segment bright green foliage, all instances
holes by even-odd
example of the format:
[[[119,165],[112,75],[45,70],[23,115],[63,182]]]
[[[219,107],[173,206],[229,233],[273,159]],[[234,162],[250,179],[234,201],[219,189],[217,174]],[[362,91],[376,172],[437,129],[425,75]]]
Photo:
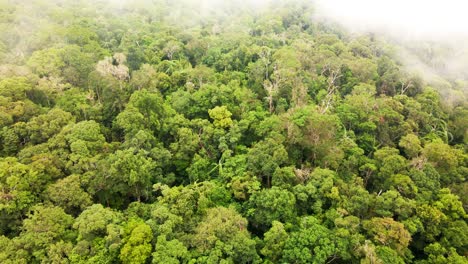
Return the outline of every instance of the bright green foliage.
[[[119,251],[122,244],[123,228],[119,225],[122,220],[121,214],[114,211],[99,204],[96,204],[89,207],[80,214],[75,220],[73,227],[78,232],[77,243],[73,249],[73,253],[70,258],[77,262],[94,262],[92,261],[108,263],[117,261],[119,255]]]
[[[126,238],[124,238],[124,244],[120,251],[120,260],[125,263],[139,264],[143,264],[150,255],[152,251],[152,247],[150,243],[153,237],[151,229],[148,225],[137,220],[130,220],[125,228]]]
[[[375,158],[379,167],[379,171],[374,180],[373,183],[376,189],[384,189],[382,188],[388,189],[392,184],[385,183],[395,175],[399,173],[405,173],[408,161],[404,157],[399,155],[399,151],[396,149],[387,147],[383,147],[385,148],[380,149],[374,153]]]
[[[282,165],[286,164],[288,160],[288,154],[284,147],[280,142],[282,142],[282,138],[279,134],[274,136],[276,137],[268,138],[258,143],[251,148],[248,154],[247,161],[247,165],[250,171],[256,176],[266,182],[268,188],[271,184],[271,178],[276,170]]]
[[[412,134],[408,134],[401,139],[398,146],[402,147],[406,155],[411,158],[418,156],[418,155],[422,149],[421,147],[421,143],[419,139],[416,135]]]
[[[102,120],[102,113],[100,112],[102,109],[102,105],[97,103],[93,100],[89,100],[90,93],[85,92],[81,91],[77,88],[71,88],[61,93],[60,97],[56,99],[56,105],[65,111],[71,113],[80,121],[92,119],[93,120]]]
[[[173,240],[167,241],[165,236],[163,235],[157,238],[156,247],[154,252],[152,256],[153,258],[153,263],[160,263],[177,264],[182,262],[188,258],[188,251],[186,247],[179,241],[177,239]]]
[[[125,131],[128,137],[132,137],[140,130],[147,129],[155,133],[160,131],[162,127],[162,121],[165,114],[164,106],[162,104],[162,98],[156,93],[152,93],[145,90],[144,90],[133,93],[125,110],[119,114],[116,119],[116,124]]]
[[[17,222],[27,211],[33,204],[38,202],[39,198],[33,194],[36,193],[40,193],[44,189],[45,185],[50,179],[47,174],[44,174],[32,166],[19,163],[16,158],[7,158],[3,159],[0,159],[0,193],[1,197],[0,202],[0,211],[2,216],[0,219],[0,229],[2,234],[6,234],[8,229],[17,230],[14,226]]]
[[[48,186],[47,191],[47,197],[56,205],[62,208],[69,213],[79,212],[87,207],[92,204],[92,201],[90,195],[84,191],[81,187],[80,179],[78,175],[72,175],[60,180],[53,184]]]
[[[382,263],[396,263],[401,264],[405,263],[404,259],[399,256],[398,255],[396,251],[388,247],[384,246],[377,246],[375,251],[378,258]]]
[[[61,57],[60,50],[55,48],[46,49],[34,52],[28,62],[28,66],[36,73],[40,76],[58,76],[61,70],[65,65]]]
[[[73,123],[73,119],[71,114],[64,111],[60,109],[51,109],[48,113],[44,115],[40,115],[31,119],[26,125],[27,135],[28,133],[27,140],[34,144],[43,143],[56,134],[60,132],[63,127],[68,124]]]
[[[45,256],[47,248],[56,242],[71,240],[75,237],[71,228],[73,221],[73,217],[67,214],[60,207],[54,207],[36,206],[33,211],[23,223],[23,230],[19,238],[20,242],[19,243],[23,246],[25,250],[29,251],[36,260],[40,260]]]
[[[107,228],[109,225],[117,223],[121,221],[120,214],[115,212],[108,208],[104,208],[101,204],[96,204],[89,207],[80,214],[76,219],[73,227],[78,230],[78,239],[91,240],[96,237],[98,237],[102,234],[106,232]]]
[[[317,213],[322,213],[330,204],[339,198],[339,189],[333,186],[336,176],[336,175],[332,170],[316,168],[311,174],[309,171],[298,171],[299,176],[306,182],[300,185],[296,185],[293,189],[293,191],[297,201],[297,208],[301,214],[308,214],[312,212]]]
[[[26,98],[26,92],[32,89],[32,85],[31,83],[27,78],[23,77],[12,77],[14,78],[2,79],[0,82],[0,94],[4,99],[1,101],[8,101],[5,99],[10,98],[10,100],[15,101],[21,100]]]
[[[340,250],[335,243],[336,239],[331,230],[328,229],[319,223],[317,219],[313,217],[305,217],[300,220],[299,230],[291,233],[284,246],[282,261],[289,263],[324,263],[329,259],[340,254]]]
[[[82,121],[70,127],[68,131],[66,130],[62,130],[68,132],[65,137],[68,142],[71,151],[80,154],[87,154],[91,155],[97,153],[103,146],[105,139],[100,130],[99,124],[94,121]]]
[[[29,258],[28,253],[26,250],[22,249],[19,248],[19,243],[18,239],[10,239],[4,236],[0,236],[0,262],[9,264],[18,263],[25,264],[29,262]]]
[[[462,180],[465,176],[461,175],[457,172],[457,168],[462,167],[465,161],[461,150],[453,149],[448,145],[444,143],[439,140],[437,140],[426,145],[422,151],[423,156],[433,165],[442,176],[441,180],[445,183],[449,183],[458,181]]]
[[[293,186],[298,183],[299,180],[298,180],[294,170],[294,167],[284,167],[282,168],[277,168],[274,172],[272,176],[272,186],[277,186],[281,188],[285,188],[286,189]]]
[[[109,191],[114,194],[126,195],[130,193],[139,200],[147,196],[155,177],[155,171],[156,165],[150,157],[147,157],[146,153],[142,151],[138,151],[134,149],[127,149],[123,151],[119,150],[115,153],[110,155],[107,161],[110,165],[108,171],[103,176],[108,179],[109,177],[108,184]]]
[[[89,170],[95,166],[96,157],[105,147],[105,139],[102,133],[99,124],[94,121],[83,121],[78,123],[69,125],[63,128],[61,132],[48,141],[49,149],[53,150],[55,154],[60,156],[67,169],[74,173],[82,173]]]
[[[213,182],[207,181],[202,183],[197,183],[183,187],[182,186],[171,188],[167,188],[167,186],[160,186],[157,184],[153,187],[162,193],[162,197],[159,197],[158,203],[167,207],[170,213],[169,216],[165,216],[171,218],[171,222],[167,222],[167,226],[159,226],[158,228],[164,228],[160,231],[170,231],[166,228],[174,228],[169,225],[179,224],[180,223],[184,229],[190,229],[194,227],[209,208],[220,206],[227,206],[231,198],[229,192],[222,186]],[[160,232],[163,234],[169,234],[165,232]],[[179,216],[183,221],[178,220]],[[166,210],[163,210],[164,214],[166,214]]]
[[[426,248],[424,248],[425,253],[429,256],[427,260],[418,261],[417,263],[426,263],[437,264],[448,263],[461,264],[466,263],[466,257],[460,256],[457,252],[457,251],[452,248],[448,249],[448,250],[440,245],[439,243],[429,244]]]
[[[405,249],[408,245],[411,239],[409,232],[405,228],[403,224],[396,222],[390,218],[372,218],[372,219],[363,223],[364,228],[366,229],[373,238],[374,242],[383,245],[387,245],[391,248],[402,254]]]
[[[333,156],[335,150],[336,138],[339,132],[339,122],[337,117],[332,115],[325,115],[317,112],[311,107],[307,107],[307,108],[295,109],[288,114],[286,124],[285,123],[288,137],[288,142],[298,149],[303,151],[298,154],[300,159],[312,161],[316,164],[330,165],[333,166],[333,163],[340,160]]]
[[[171,212],[166,206],[162,205],[156,204],[154,209],[151,212],[151,219],[147,221],[151,226],[154,231],[154,233],[158,235],[158,240],[160,236],[164,243],[165,243],[166,239],[161,236],[165,236],[170,237],[174,235],[174,234],[180,227],[183,222],[182,217]]]
[[[288,239],[288,233],[286,232],[282,223],[277,221],[273,221],[271,229],[265,232],[265,236],[264,241],[265,245],[260,252],[269,260],[273,262],[279,261],[282,255],[282,252],[287,239]]]
[[[224,128],[228,128],[232,125],[233,121],[231,119],[232,113],[228,110],[226,106],[222,106],[220,107],[218,106],[208,111],[209,115],[214,121],[214,125],[215,127]]]
[[[277,187],[273,187],[270,189],[266,189],[253,193],[247,204],[247,214],[251,223],[257,228],[265,229],[271,225],[273,221],[290,222],[294,221],[295,217],[295,206],[296,200],[293,194],[287,190],[283,190]]]
[[[205,218],[200,223],[195,230],[196,232],[193,238],[193,243],[202,256],[206,256],[208,261],[214,261],[218,262],[224,259],[235,262],[241,263],[252,262],[258,258],[255,248],[255,241],[251,239],[247,229],[247,220],[241,216],[232,208],[217,207],[208,210]]]
[[[468,263],[468,158],[467,154],[468,126],[466,55],[468,50],[464,36],[447,37],[447,42],[396,39],[391,35],[352,33],[338,23],[329,21],[314,1],[298,0],[276,1],[114,0],[33,0],[25,1],[0,1],[0,263],[358,263],[365,264],[404,263]],[[458,64],[450,58],[456,53]]]

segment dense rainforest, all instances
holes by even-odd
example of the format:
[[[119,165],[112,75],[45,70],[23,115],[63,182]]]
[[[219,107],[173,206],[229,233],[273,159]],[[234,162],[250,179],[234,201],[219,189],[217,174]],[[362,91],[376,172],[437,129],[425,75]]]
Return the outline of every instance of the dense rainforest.
[[[0,263],[404,263],[468,263],[468,182],[468,138],[467,75],[455,77],[441,74],[436,82],[407,67],[399,54],[403,49],[426,61],[437,70],[447,68],[437,58],[448,50],[413,44],[404,47],[376,34],[352,34],[339,25],[322,19],[310,1],[270,1],[262,5],[242,1],[140,0],[130,1],[0,0]]]

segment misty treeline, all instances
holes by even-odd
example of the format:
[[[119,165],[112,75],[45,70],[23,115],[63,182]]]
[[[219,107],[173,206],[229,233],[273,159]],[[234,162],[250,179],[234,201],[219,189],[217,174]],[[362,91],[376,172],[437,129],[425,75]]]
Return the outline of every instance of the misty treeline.
[[[397,54],[398,47],[372,34],[355,35],[334,24],[319,19],[316,8],[305,1],[276,1],[244,3],[240,1],[53,1],[45,0],[15,1],[1,0],[0,9],[0,263],[399,263],[467,263],[468,248],[467,201],[467,128],[468,112],[466,100],[447,100],[438,92],[444,89],[462,99],[466,81],[448,76],[433,84],[403,65]],[[433,59],[443,55],[446,49],[430,49]]]

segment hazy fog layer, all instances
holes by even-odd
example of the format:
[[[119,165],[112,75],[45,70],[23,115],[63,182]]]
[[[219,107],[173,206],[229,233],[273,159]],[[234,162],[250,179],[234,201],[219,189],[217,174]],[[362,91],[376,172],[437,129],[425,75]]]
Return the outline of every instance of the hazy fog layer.
[[[458,0],[353,0],[318,0],[318,3],[325,15],[342,23],[352,29],[367,30],[385,30],[410,36],[429,37],[468,36],[468,18],[467,14],[468,6],[468,1]]]
[[[429,83],[440,91],[445,100],[453,102],[464,102],[468,94],[468,1],[459,0],[330,0],[317,0],[317,15],[330,21],[336,22],[350,31],[358,34],[369,32],[398,44],[398,54],[401,60],[410,71],[419,72]],[[452,83],[441,82],[441,79],[448,79]],[[444,52],[433,52],[437,50],[444,50]]]
[[[277,5],[286,5],[292,2],[301,2],[306,5],[314,5],[314,18],[320,18],[340,24],[348,30],[357,34],[370,32],[378,36],[382,36],[401,47],[400,53],[402,61],[409,67],[418,71],[428,79],[438,79],[439,75],[454,82],[460,80],[457,85],[468,94],[468,14],[468,1],[462,0],[224,0],[176,0],[167,2],[170,8],[162,10],[157,6],[158,1],[148,0],[99,0],[94,2],[89,0],[91,10],[95,6],[108,5],[120,15],[127,10],[138,8],[145,10],[156,18],[162,14],[175,23],[180,23],[180,17],[187,17],[185,10],[195,11],[196,17],[191,12],[191,20],[184,20],[185,23],[190,22],[195,24],[209,20],[224,19],[230,15],[230,19],[245,12],[256,13],[261,16],[262,11],[270,9]],[[40,12],[40,10],[26,12],[23,18],[19,19],[18,30],[23,36],[28,36],[40,26],[40,21],[47,21],[30,17],[29,13]],[[20,42],[17,46],[19,51],[27,50],[28,42]],[[53,0],[61,4],[74,2],[70,0]],[[33,2],[33,0],[18,0],[18,2]]]

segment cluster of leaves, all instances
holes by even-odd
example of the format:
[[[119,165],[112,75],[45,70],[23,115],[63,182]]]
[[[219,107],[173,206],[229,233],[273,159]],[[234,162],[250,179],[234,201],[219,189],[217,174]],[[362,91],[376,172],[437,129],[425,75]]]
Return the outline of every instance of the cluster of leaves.
[[[0,2],[0,263],[435,263],[466,263],[468,254],[467,175],[468,111],[465,104],[446,106],[437,91],[418,76],[409,74],[393,57],[393,47],[372,36],[353,36],[335,26],[315,19],[313,7],[301,1],[274,2],[262,11],[237,6],[235,0],[213,10],[194,1],[139,0],[113,4],[108,1],[54,1]]]

